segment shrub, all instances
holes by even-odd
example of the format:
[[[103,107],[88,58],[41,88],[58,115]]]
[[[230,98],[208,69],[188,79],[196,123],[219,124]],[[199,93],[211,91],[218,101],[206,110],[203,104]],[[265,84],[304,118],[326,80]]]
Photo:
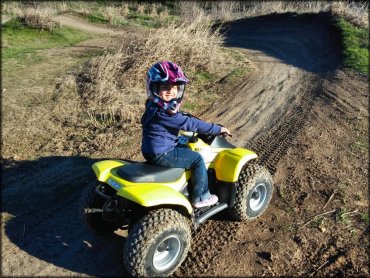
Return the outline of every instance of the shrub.
[[[53,17],[54,13],[51,9],[45,9],[35,8],[37,9],[32,8],[28,8],[23,15],[19,16],[20,21],[24,24],[31,27],[44,30],[44,29],[50,31],[56,28],[60,28],[60,24],[58,22],[54,21]]]
[[[122,47],[114,53],[106,53],[102,56],[92,59],[86,68],[86,72],[79,78],[83,83],[82,96],[92,124],[97,127],[102,128],[112,124],[117,124],[125,127],[138,121],[143,109],[146,96],[145,91],[145,74],[152,64],[160,60],[169,60],[179,64],[191,78],[196,71],[206,71],[217,75],[222,56],[220,49],[224,39],[218,30],[212,30],[212,26],[208,17],[202,16],[191,23],[174,24],[154,30],[148,31],[148,36],[140,37],[132,35],[122,38]]]

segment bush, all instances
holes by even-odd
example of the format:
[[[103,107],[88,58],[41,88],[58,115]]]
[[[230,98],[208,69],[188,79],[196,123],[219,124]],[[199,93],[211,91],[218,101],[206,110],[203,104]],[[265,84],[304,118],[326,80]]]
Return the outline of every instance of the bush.
[[[224,39],[218,30],[213,30],[210,20],[204,15],[191,23],[175,24],[154,30],[148,31],[149,35],[144,37],[133,36],[122,38],[123,43],[120,49],[113,53],[109,53],[91,60],[80,80],[84,82],[82,96],[92,123],[96,126],[102,128],[115,123],[124,127],[138,121],[143,111],[146,96],[145,91],[145,83],[146,73],[150,66],[156,62],[162,60],[172,61],[180,65],[191,79],[197,71],[205,71],[217,76],[220,69],[219,65],[222,61],[223,57],[220,49]]]
[[[28,26],[39,29],[44,30],[48,30],[50,31],[61,26],[59,23],[53,20],[53,11],[50,9],[42,9],[38,8],[34,9],[32,8],[28,8],[23,15],[19,15],[18,17],[22,23]]]

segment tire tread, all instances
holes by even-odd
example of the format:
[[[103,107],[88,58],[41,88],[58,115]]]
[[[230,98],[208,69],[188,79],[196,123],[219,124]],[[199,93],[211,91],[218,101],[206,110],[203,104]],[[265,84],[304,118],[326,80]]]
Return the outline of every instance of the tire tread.
[[[259,176],[262,176],[266,178],[273,184],[271,175],[265,167],[258,164],[248,164],[243,167],[240,174],[238,179],[235,183],[236,189],[235,204],[230,210],[231,213],[235,220],[242,221],[247,221],[258,218],[260,216],[261,216],[268,206],[267,206],[260,212],[258,216],[252,217],[248,215],[247,211],[247,207],[246,198],[249,190],[251,186],[253,186],[255,178]],[[266,201],[269,203],[272,196],[272,192],[268,197],[269,199]]]
[[[160,209],[151,211],[137,222],[132,229],[126,240],[124,248],[124,262],[131,275],[136,276],[152,276],[146,272],[145,265],[145,256],[142,255],[147,253],[152,243],[155,239],[155,237],[170,227],[177,229],[181,229],[186,231],[186,240],[189,244],[185,248],[182,258],[180,260],[180,265],[187,253],[190,246],[191,238],[191,232],[189,222],[187,218],[176,211],[171,209]],[[177,269],[174,269],[165,275],[169,275]]]

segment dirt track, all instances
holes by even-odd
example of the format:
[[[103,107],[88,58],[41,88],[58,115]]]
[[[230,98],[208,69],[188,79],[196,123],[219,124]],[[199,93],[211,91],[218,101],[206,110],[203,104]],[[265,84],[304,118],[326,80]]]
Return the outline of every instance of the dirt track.
[[[263,17],[236,22],[228,26],[227,46],[242,48],[257,69],[228,94],[222,102],[214,105],[203,117],[211,121],[222,123],[234,132],[233,143],[255,150],[274,175],[276,189],[271,206],[259,220],[244,224],[229,221],[226,213],[204,224],[194,238],[192,251],[175,276],[249,276],[272,275],[336,275],[369,275],[367,264],[368,228],[354,212],[352,222],[344,223],[336,221],[333,213],[323,220],[324,226],[305,225],[305,221],[316,215],[345,207],[350,211],[366,212],[368,207],[367,194],[367,151],[353,146],[359,136],[368,137],[368,87],[366,78],[350,72],[339,70],[340,60],[338,39],[327,17],[283,15]],[[97,237],[87,231],[78,217],[78,205],[82,187],[90,181],[90,167],[93,159],[69,157],[43,158],[39,161],[10,166],[3,173],[6,184],[3,189],[4,211],[15,216],[3,229],[2,246],[2,275],[11,276],[27,275],[84,276],[125,276],[121,258],[124,236],[117,234],[106,237]],[[50,195],[39,195],[35,207],[26,207],[18,201],[12,204],[10,200],[23,199],[27,203],[27,197],[13,195],[25,184],[31,186],[50,187]],[[326,204],[333,192],[338,193]],[[342,191],[338,189],[339,184],[344,184]]]

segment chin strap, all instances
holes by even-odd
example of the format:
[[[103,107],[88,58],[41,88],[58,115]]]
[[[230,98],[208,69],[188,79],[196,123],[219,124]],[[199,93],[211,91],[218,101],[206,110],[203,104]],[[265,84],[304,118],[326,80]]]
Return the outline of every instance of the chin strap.
[[[170,102],[166,102],[158,98],[154,98],[150,100],[161,108],[167,112],[172,115],[177,113],[179,111],[181,104],[181,102],[179,102],[175,99],[176,100],[171,100]]]

